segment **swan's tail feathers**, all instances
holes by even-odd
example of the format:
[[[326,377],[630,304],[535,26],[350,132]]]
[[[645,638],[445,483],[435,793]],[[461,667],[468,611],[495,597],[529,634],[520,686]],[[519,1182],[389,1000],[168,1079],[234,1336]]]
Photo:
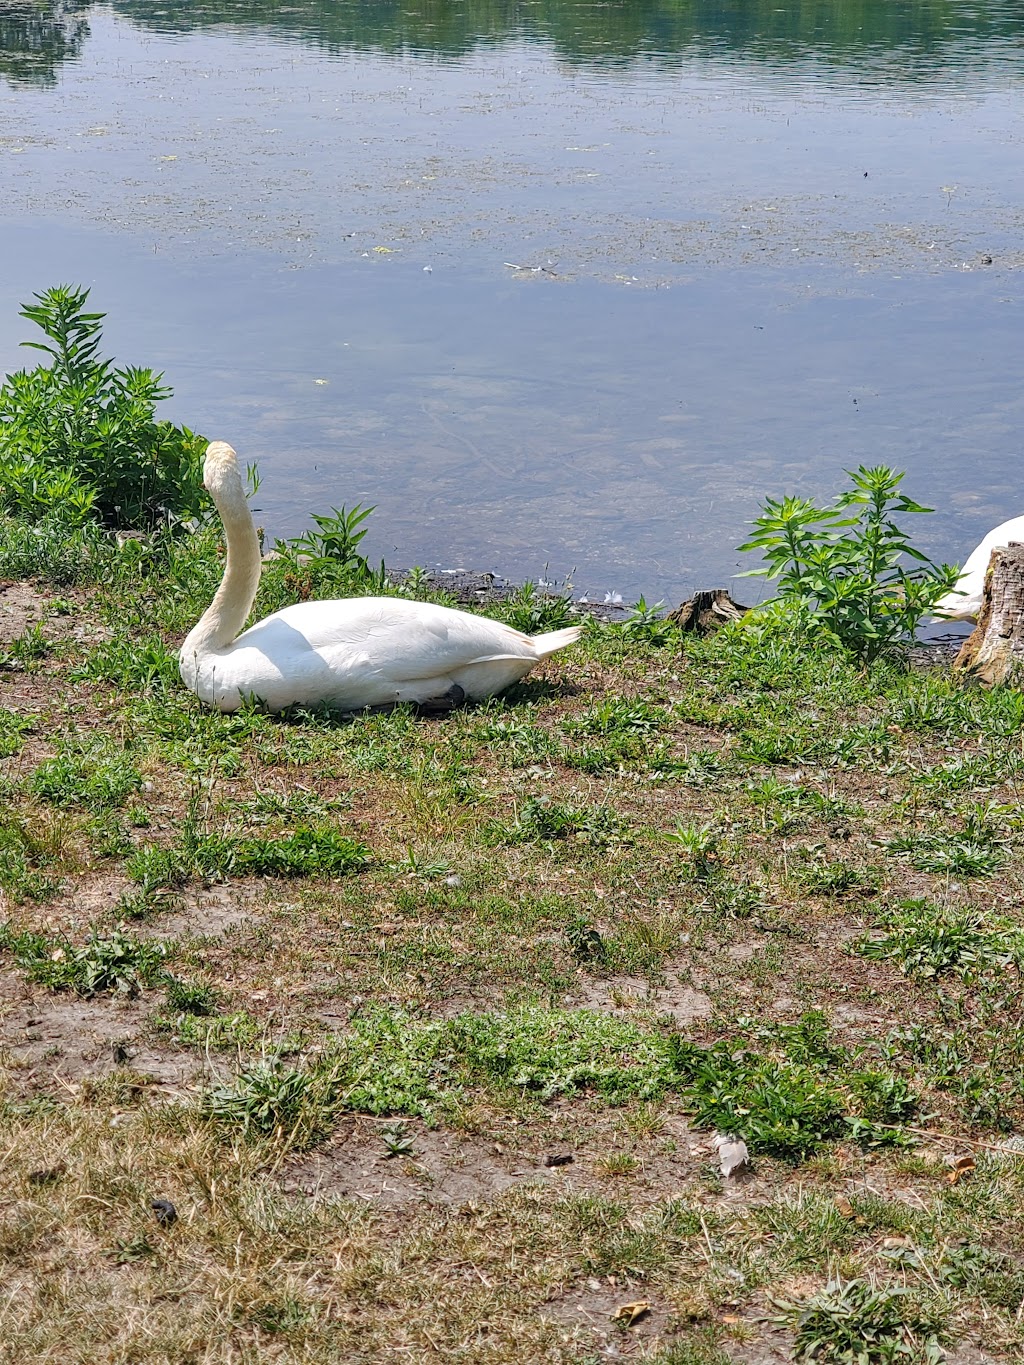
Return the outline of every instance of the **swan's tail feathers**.
[[[576,642],[583,630],[583,626],[572,626],[562,629],[545,633],[532,637],[539,658],[544,658],[558,650]]]

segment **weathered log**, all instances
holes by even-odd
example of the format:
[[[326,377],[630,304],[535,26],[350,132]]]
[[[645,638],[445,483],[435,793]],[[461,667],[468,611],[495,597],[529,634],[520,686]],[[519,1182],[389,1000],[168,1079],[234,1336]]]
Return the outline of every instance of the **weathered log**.
[[[726,589],[700,590],[667,616],[667,620],[677,625],[682,631],[705,635],[713,633],[729,622],[740,619],[749,609],[733,600]]]
[[[1006,685],[1019,686],[1024,680],[1024,544],[1012,543],[1006,547],[993,549],[986,575],[981,608],[974,631],[961,648],[954,662],[954,670],[968,672],[986,686]]]

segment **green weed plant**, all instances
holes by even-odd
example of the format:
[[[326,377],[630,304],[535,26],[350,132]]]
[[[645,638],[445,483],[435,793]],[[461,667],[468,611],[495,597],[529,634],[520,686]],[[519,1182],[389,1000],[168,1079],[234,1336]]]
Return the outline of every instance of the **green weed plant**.
[[[0,929],[0,948],[11,952],[29,979],[56,991],[71,990],[85,998],[100,994],[135,995],[144,987],[162,982],[166,976],[164,964],[168,954],[167,944],[134,940],[119,927],[106,936],[93,932],[85,944],[77,947],[63,935],[56,938],[30,931],[15,933],[5,926]]]
[[[906,975],[926,978],[947,974],[968,978],[990,969],[1002,969],[1024,960],[1024,935],[1003,925],[992,925],[978,910],[941,907],[922,899],[904,901],[887,916],[888,933],[882,938],[863,937],[852,946],[861,957],[896,963]]]
[[[86,312],[89,290],[63,284],[34,295],[35,302],[21,308],[21,316],[39,326],[47,340],[21,343],[48,355],[51,362],[9,375],[0,390],[0,510],[33,524],[57,515],[66,527],[94,520],[109,528],[143,528],[202,516],[206,507],[201,468],[205,440],[192,431],[155,418],[156,405],[172,392],[152,370],[131,366],[120,368],[100,356],[102,313]]]
[[[900,514],[918,514],[930,511],[899,490],[904,475],[882,465],[850,472],[853,487],[839,495],[831,507],[820,507],[807,499],[790,496],[765,501],[763,514],[754,520],[755,532],[739,549],[761,553],[767,564],[747,573],[778,580],[781,603],[795,608],[802,625],[827,637],[863,665],[895,651],[913,637],[918,625],[940,598],[954,587],[959,571],[952,565],[936,565],[914,547],[895,517]]]
[[[946,1337],[938,1317],[923,1310],[904,1285],[878,1286],[865,1279],[835,1280],[803,1301],[771,1300],[780,1311],[777,1321],[794,1329],[794,1358],[798,1361],[813,1361],[823,1365],[914,1365],[937,1365],[946,1358],[939,1342]]]
[[[383,563],[374,569],[359,548],[368,531],[366,523],[375,508],[356,505],[351,508],[332,508],[329,514],[312,514],[315,527],[297,536],[275,542],[271,564],[273,577],[280,579],[291,600],[328,597],[350,592],[381,593],[392,591]]]

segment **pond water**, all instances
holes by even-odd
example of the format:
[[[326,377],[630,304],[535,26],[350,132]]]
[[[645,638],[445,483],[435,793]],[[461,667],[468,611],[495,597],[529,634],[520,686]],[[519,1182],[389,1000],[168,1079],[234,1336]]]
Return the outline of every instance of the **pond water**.
[[[107,317],[105,349],[122,361],[161,368],[176,391],[165,412],[260,464],[259,518],[273,535],[295,534],[330,506],[375,503],[366,549],[396,566],[491,568],[511,578],[572,576],[578,591],[673,601],[749,566],[735,550],[766,493],[831,498],[856,464],[886,462],[908,471],[907,491],[937,508],[916,533],[937,558],[960,559],[993,523],[1024,511],[1019,475],[1024,229],[1024,12],[1016,0],[922,0],[898,6],[851,0],[792,6],[760,0],[579,4],[572,0],[238,3],[12,3],[0,16],[0,367],[34,363],[17,345],[33,330],[16,313],[32,292],[59,282],[85,283]]]

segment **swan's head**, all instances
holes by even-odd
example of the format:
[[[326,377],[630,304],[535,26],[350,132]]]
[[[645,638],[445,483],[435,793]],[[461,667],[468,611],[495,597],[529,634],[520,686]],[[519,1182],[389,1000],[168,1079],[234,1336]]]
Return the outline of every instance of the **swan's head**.
[[[224,441],[214,441],[209,444],[206,451],[203,472],[203,483],[207,490],[214,494],[234,488],[240,480],[236,451]]]

